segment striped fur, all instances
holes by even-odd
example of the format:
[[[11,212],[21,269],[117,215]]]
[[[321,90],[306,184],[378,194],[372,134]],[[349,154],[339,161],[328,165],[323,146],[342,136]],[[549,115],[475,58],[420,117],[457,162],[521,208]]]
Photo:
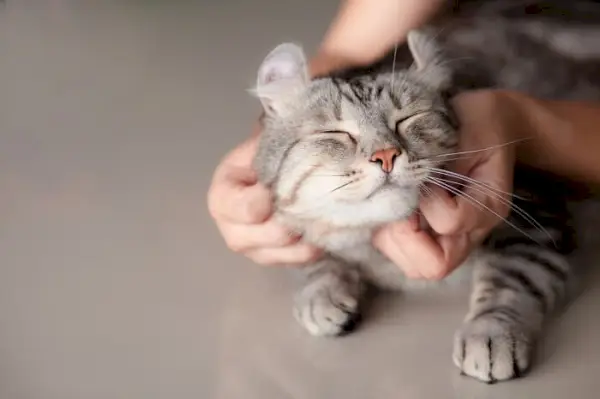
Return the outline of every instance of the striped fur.
[[[265,108],[264,128],[255,163],[260,180],[271,187],[275,194],[276,217],[311,242],[327,249],[327,257],[298,271],[303,282],[296,296],[294,316],[312,335],[337,335],[350,331],[358,322],[363,294],[368,284],[384,289],[410,289],[450,283],[467,275],[472,276],[472,293],[468,314],[455,336],[453,359],[462,372],[487,383],[515,378],[530,367],[533,348],[547,318],[569,299],[577,270],[569,262],[569,256],[579,245],[570,210],[570,188],[553,178],[518,166],[515,173],[515,211],[460,268],[443,282],[412,282],[371,246],[372,230],[385,223],[404,219],[415,212],[423,184],[429,179],[431,167],[444,168],[443,158],[457,149],[457,124],[447,100],[452,93],[472,87],[501,87],[519,89],[547,97],[600,99],[600,81],[590,66],[596,61],[560,51],[553,41],[541,42],[540,33],[547,22],[534,20],[535,28],[520,21],[472,19],[459,25],[446,25],[441,34],[411,33],[408,49],[412,59],[401,58],[394,73],[374,66],[367,70],[338,73],[309,80],[305,68],[306,63],[301,48],[290,44],[281,45],[268,55],[261,67],[255,92]],[[373,153],[391,147],[401,149],[389,174],[383,173]],[[542,224],[544,231],[531,225],[522,212]],[[574,43],[577,36],[572,28],[569,32]]]

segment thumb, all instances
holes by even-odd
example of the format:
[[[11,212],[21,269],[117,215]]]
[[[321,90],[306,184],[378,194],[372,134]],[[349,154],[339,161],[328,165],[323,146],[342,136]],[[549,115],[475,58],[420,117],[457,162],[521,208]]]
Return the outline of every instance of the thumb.
[[[211,212],[230,221],[235,223],[254,224],[264,222],[271,214],[272,199],[271,192],[268,188],[256,181],[255,174],[252,170],[232,167],[227,169],[215,176],[215,179],[209,195],[209,205]]]
[[[236,147],[226,155],[222,162],[223,165],[227,165],[251,169],[253,161],[257,151],[259,140],[260,129],[258,125],[254,129],[250,137]]]
[[[230,152],[225,158],[215,173],[208,195],[208,203],[211,214],[215,217],[223,217],[233,222],[242,223],[259,223],[264,221],[271,215],[271,203],[272,199],[270,190],[258,182],[256,174],[252,167],[252,161],[256,152],[258,136],[254,135]]]

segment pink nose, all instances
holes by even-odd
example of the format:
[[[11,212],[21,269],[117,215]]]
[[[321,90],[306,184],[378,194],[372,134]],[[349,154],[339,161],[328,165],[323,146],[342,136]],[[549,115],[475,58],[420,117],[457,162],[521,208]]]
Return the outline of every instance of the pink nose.
[[[390,148],[386,149],[380,150],[374,152],[371,157],[370,162],[379,162],[383,171],[389,173],[393,170],[394,162],[395,158],[400,155],[400,151],[395,148]]]

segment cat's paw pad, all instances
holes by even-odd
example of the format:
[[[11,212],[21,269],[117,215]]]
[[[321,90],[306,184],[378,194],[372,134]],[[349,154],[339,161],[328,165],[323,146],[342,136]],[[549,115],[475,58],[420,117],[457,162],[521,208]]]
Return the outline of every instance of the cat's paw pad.
[[[321,287],[320,289],[314,290],[306,289],[298,295],[294,309],[294,316],[303,327],[307,329],[309,333],[315,336],[337,336],[353,331],[360,321],[359,305],[356,296],[351,294],[346,290],[339,287]]]
[[[528,369],[531,361],[532,343],[529,335],[520,327],[486,317],[465,323],[456,333],[453,354],[453,360],[456,366],[465,374],[487,383],[493,383],[519,377]]]

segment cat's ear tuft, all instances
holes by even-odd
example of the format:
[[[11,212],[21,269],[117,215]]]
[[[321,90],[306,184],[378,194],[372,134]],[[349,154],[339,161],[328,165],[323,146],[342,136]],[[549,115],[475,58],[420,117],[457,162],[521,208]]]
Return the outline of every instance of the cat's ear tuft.
[[[436,89],[447,89],[451,84],[452,76],[452,72],[446,61],[441,47],[437,41],[434,35],[424,30],[411,30],[407,36],[407,41],[417,72],[422,79],[426,83]]]
[[[278,102],[287,96],[305,88],[309,81],[309,76],[306,57],[303,50],[299,45],[292,43],[284,43],[279,45],[266,56],[259,68],[256,86],[252,92],[261,100],[266,112],[276,112],[277,108]]]

